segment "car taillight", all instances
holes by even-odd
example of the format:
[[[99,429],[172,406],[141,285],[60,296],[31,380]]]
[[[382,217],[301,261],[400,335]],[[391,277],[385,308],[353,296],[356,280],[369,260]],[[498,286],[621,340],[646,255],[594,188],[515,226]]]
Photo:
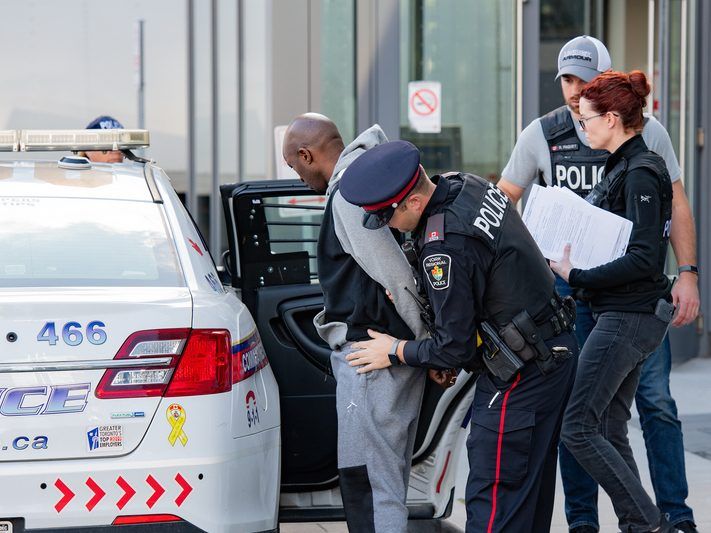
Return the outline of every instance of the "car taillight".
[[[127,360],[124,367],[107,369],[94,392],[97,398],[106,399],[165,396],[203,395],[229,391],[231,387],[231,349],[230,333],[226,330],[192,330],[184,328],[180,329],[152,330],[136,332],[124,342],[113,360]]]
[[[231,343],[229,331],[224,330],[192,330],[165,396],[171,397],[180,396],[214,394],[231,390]]]
[[[254,373],[268,365],[268,360],[258,332],[255,330],[246,340],[237,345],[232,348],[232,383],[237,383],[246,379],[254,374]]]
[[[95,390],[96,398],[108,399],[163,396],[177,363],[177,358],[182,351],[190,333],[190,329],[182,328],[180,329],[148,330],[136,332],[127,338],[113,360],[127,360],[127,367],[107,369]],[[168,360],[168,364],[154,362],[161,359]],[[145,360],[145,365],[139,363]]]

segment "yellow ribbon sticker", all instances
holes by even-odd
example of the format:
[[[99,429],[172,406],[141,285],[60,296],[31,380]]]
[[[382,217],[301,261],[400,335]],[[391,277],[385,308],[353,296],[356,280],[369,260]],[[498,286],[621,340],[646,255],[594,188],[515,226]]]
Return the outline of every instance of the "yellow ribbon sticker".
[[[171,404],[166,411],[166,417],[172,428],[171,432],[168,437],[169,444],[174,447],[176,440],[180,439],[181,445],[186,446],[188,438],[183,429],[186,419],[186,414],[184,408],[178,404]]]

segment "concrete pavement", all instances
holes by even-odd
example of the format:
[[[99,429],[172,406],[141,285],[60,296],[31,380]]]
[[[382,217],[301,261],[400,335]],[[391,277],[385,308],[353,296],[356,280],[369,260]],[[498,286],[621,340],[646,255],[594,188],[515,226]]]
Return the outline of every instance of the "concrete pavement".
[[[676,400],[684,431],[686,454],[686,468],[689,487],[689,497],[687,501],[694,511],[697,524],[700,532],[711,532],[711,393],[709,389],[711,378],[711,358],[695,358],[672,369],[671,381],[672,393]],[[431,529],[427,531],[462,531],[465,524],[466,518],[463,498],[468,468],[465,456],[458,466],[457,487],[452,515],[443,529]],[[629,432],[629,438],[645,486],[651,495],[652,490],[643,439],[637,420],[633,419]],[[281,524],[281,533],[347,533],[345,523],[311,523],[307,524]],[[599,498],[601,533],[618,531],[616,517],[607,495],[601,490]],[[555,507],[551,533],[564,533],[568,531],[563,509],[563,493],[561,484],[558,478]],[[412,530],[422,531],[422,527],[416,527]]]

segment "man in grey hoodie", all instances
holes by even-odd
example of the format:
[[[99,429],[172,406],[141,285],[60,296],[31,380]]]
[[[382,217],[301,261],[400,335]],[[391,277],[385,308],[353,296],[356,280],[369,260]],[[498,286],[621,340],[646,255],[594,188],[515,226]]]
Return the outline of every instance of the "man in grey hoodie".
[[[368,339],[368,328],[397,336],[398,331],[411,339],[427,336],[414,297],[416,290],[410,268],[396,240],[388,227],[372,232],[362,226],[362,210],[345,201],[338,190],[340,177],[351,162],[372,147],[388,141],[379,125],[371,126],[345,148],[336,124],[323,115],[308,113],[294,119],[284,136],[283,157],[311,189],[328,197],[320,232],[317,251],[319,279],[324,293],[324,309],[314,320],[319,334],[332,348],[331,364],[337,381],[338,451],[339,481],[349,532],[406,532],[408,511],[405,505],[413,447],[425,380],[424,370],[403,366],[395,366],[366,375],[360,374],[345,361],[353,342]]]

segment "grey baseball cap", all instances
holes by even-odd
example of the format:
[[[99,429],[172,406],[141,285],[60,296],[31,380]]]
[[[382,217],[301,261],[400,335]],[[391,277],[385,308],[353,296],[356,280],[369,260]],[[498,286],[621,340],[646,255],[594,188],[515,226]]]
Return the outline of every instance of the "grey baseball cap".
[[[558,71],[556,80],[561,76],[567,74],[576,76],[586,82],[590,81],[603,72],[608,71],[611,67],[611,59],[608,50],[602,42],[595,38],[584,35],[575,38],[566,43],[561,50],[558,57]]]

